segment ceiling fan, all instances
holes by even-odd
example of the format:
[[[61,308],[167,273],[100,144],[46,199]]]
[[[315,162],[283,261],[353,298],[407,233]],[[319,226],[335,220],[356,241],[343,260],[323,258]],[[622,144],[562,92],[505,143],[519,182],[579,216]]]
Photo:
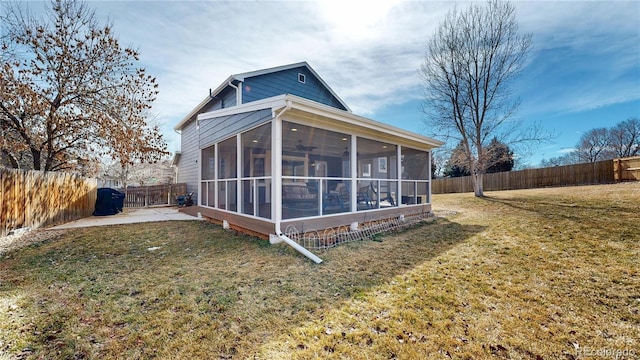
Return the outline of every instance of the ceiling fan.
[[[303,152],[311,152],[319,147],[315,146],[305,146],[302,142],[302,140],[299,140],[297,144],[295,144],[295,150]]]

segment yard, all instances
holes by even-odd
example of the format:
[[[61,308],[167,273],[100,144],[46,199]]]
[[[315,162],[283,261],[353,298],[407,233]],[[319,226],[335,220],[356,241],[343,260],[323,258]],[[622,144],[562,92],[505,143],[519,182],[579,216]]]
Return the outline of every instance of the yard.
[[[0,358],[170,358],[273,359],[346,358],[359,359],[470,358],[554,359],[559,358],[638,358],[640,348],[640,183],[486,193],[486,199],[478,199],[469,194],[434,195],[433,204],[439,219],[377,241],[352,243],[319,253],[325,262],[318,266],[286,246],[239,236],[203,222],[168,222],[70,230],[56,238],[0,254]]]

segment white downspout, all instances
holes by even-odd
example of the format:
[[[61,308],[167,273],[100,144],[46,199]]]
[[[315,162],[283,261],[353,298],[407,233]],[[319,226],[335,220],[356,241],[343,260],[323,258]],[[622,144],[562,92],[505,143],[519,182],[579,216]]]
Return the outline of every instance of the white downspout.
[[[236,90],[236,106],[237,106],[241,105],[242,101],[242,97],[241,90],[240,86],[237,86],[232,83],[232,80],[230,80],[227,84]]]
[[[272,160],[273,158],[272,174],[274,186],[274,193],[272,197],[275,206],[273,206],[275,217],[275,235],[270,234],[270,243],[273,244],[284,242],[317,264],[323,262],[320,258],[299,244],[282,233],[281,228],[282,210],[281,206],[282,202],[282,181],[281,177],[282,169],[282,127],[281,116],[291,108],[291,101],[287,99],[286,105],[276,116],[273,121],[273,128],[272,133],[276,136],[272,136],[273,152]]]
[[[402,145],[398,145],[397,148],[396,158],[397,178],[397,198],[396,202],[398,207],[402,206]]]

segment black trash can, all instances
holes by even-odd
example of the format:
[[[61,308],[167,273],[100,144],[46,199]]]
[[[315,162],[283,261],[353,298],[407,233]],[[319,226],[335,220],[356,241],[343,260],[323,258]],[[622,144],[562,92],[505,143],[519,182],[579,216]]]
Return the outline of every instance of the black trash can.
[[[123,210],[123,207],[125,194],[122,193],[114,189],[108,188],[99,188],[97,191],[97,197],[96,202],[95,209],[93,213],[94,216],[101,216],[114,215]]]

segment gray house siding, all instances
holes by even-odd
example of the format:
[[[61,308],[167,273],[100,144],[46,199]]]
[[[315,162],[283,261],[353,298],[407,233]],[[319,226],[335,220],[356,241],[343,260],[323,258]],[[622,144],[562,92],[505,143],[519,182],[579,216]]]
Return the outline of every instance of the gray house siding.
[[[198,142],[198,132],[195,121],[191,121],[182,128],[181,135],[181,155],[179,163],[178,182],[187,184],[187,192],[194,192],[194,199],[197,199],[198,183],[198,159],[199,155]]]
[[[203,132],[215,138],[215,133],[210,132],[214,121],[208,120],[201,123],[200,130],[196,125],[196,115],[181,128],[181,157],[178,166],[178,182],[187,183],[187,192],[194,192],[194,199],[197,199],[198,186],[199,182],[199,166],[198,161],[202,136]],[[237,105],[235,88],[227,87],[212,101],[202,108],[199,113],[208,112]],[[225,127],[236,128],[227,122],[222,128],[222,137],[227,134]],[[271,112],[269,108],[268,112],[270,117]],[[213,126],[219,130],[219,127]]]
[[[198,141],[200,149],[210,146],[214,143],[227,138],[248,129],[271,120],[272,114],[272,110],[269,108],[255,111],[213,118],[201,121],[199,132]]]
[[[270,73],[248,78],[242,84],[242,102],[246,103],[271,97],[284,94],[290,94],[298,96],[343,110],[347,110],[305,66],[297,68]],[[305,75],[305,83],[300,82],[298,79],[298,73]]]
[[[189,122],[182,128],[181,137],[181,157],[179,163],[178,182],[187,183],[187,192],[194,192],[194,199],[197,199],[199,179],[199,168],[200,164],[198,162],[200,149],[207,147],[219,141],[234,135],[248,129],[271,120],[272,114],[271,108],[251,112],[243,113],[204,120],[199,123],[200,127],[198,130],[195,120]],[[211,112],[216,106],[208,108]],[[214,105],[220,104],[217,100]]]

